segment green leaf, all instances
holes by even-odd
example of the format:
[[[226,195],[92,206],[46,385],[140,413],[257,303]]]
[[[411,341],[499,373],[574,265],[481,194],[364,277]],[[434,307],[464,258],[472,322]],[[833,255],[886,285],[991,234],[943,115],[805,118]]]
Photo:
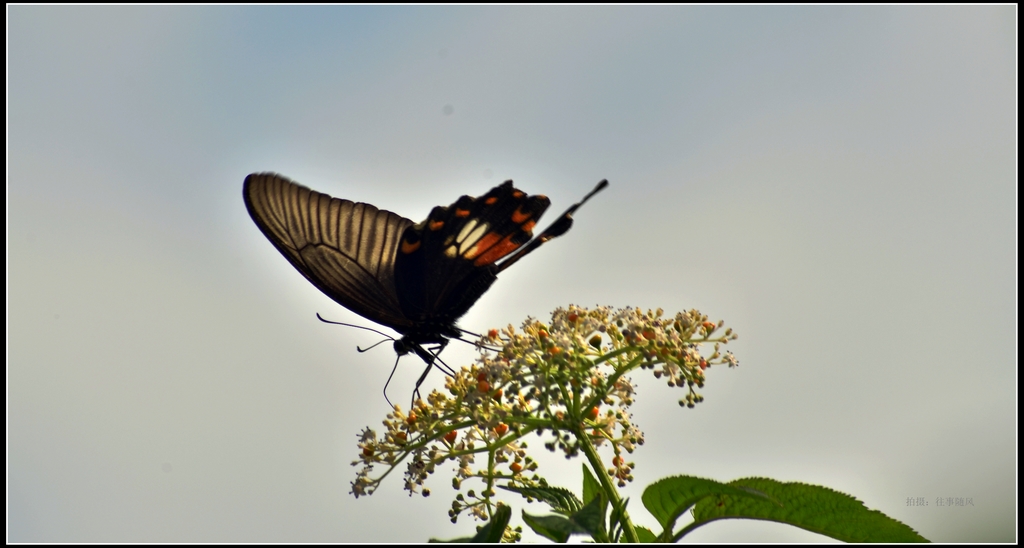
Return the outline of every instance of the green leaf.
[[[543,516],[534,516],[523,512],[522,515],[524,521],[532,530],[538,534],[556,542],[565,543],[572,534],[585,534],[588,532],[574,523],[569,519],[562,516],[555,515]]]
[[[547,503],[556,512],[568,516],[578,511],[583,507],[583,503],[578,499],[574,493],[566,489],[558,487],[532,487],[498,486],[507,491],[515,492],[527,497]]]
[[[539,534],[557,542],[565,542],[571,534],[588,534],[597,541],[603,541],[606,537],[604,530],[604,510],[607,504],[603,493],[598,492],[596,496],[587,504],[577,511],[571,514],[568,518],[556,515],[546,516],[535,516],[523,513],[524,522]]]
[[[583,503],[588,504],[596,495],[604,490],[600,483],[585,463],[583,465]]]
[[[695,520],[688,530],[719,519],[740,518],[757,519],[789,524],[845,542],[929,542],[910,527],[875,510],[870,510],[860,501],[851,496],[824,487],[799,483],[785,483],[765,478],[745,478],[728,483],[737,488],[756,491],[768,495],[774,503],[750,497],[738,497],[726,494],[703,500],[696,505],[693,513]]]
[[[443,541],[435,539],[430,539],[430,542],[461,543],[497,543],[501,542],[502,536],[510,520],[511,514],[511,508],[504,505],[498,505],[490,520],[482,527],[478,531],[474,537],[465,537]]]
[[[641,526],[636,526],[635,529],[638,538],[641,543],[653,543],[657,541],[657,536],[649,529],[645,527]]]
[[[642,496],[642,501],[644,505],[663,527],[666,535],[670,535],[675,521],[688,509],[702,499],[714,495],[732,495],[736,497],[757,497],[763,500],[767,498],[764,494],[754,493],[712,480],[688,476],[677,476],[660,480],[647,487]]]
[[[609,533],[613,536],[612,541],[617,542],[622,532],[621,521],[629,502],[629,497],[620,501],[618,506],[612,503],[612,508],[609,517],[609,526],[608,524]]]
[[[579,511],[569,518],[596,539],[602,539],[605,533],[604,520],[605,510],[607,503],[602,492],[597,494],[599,495],[594,498]]]

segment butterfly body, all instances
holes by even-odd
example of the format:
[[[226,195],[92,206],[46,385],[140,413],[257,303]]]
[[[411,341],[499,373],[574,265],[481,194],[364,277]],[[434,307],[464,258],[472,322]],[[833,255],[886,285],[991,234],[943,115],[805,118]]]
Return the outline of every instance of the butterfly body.
[[[336,198],[309,189],[274,173],[255,173],[247,176],[242,190],[246,206],[255,223],[279,251],[318,289],[351,311],[403,334],[394,347],[399,354],[414,352],[430,364],[437,355],[426,351],[423,345],[443,345],[462,334],[455,322],[491,287],[499,272],[545,241],[566,232],[571,225],[571,212],[608,183],[604,181],[582,201],[575,205],[538,238],[533,239],[532,229],[551,202],[543,195],[530,196],[515,188],[509,180],[479,197],[462,196],[448,207],[436,206],[420,224],[372,205]]]

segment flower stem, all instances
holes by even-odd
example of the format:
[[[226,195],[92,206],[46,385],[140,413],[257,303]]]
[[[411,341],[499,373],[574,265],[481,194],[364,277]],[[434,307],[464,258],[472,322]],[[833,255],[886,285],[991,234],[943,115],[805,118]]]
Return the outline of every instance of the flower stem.
[[[617,508],[621,509],[620,519],[627,542],[638,543],[639,539],[632,523],[625,509],[622,505],[622,500],[614,484],[582,424],[575,431],[577,438],[580,442],[580,446],[602,486],[613,509]]]

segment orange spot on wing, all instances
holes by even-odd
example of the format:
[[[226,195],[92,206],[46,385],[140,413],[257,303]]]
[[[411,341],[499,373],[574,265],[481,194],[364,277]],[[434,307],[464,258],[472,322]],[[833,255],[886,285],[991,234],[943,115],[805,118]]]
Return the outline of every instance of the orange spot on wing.
[[[522,191],[516,190],[515,190],[513,194],[513,197],[518,199],[519,198],[520,198],[525,195],[524,194]]]
[[[501,235],[494,232],[489,232],[479,239],[472,249],[465,253],[463,257],[470,260],[475,258],[479,255],[488,251],[493,246],[500,241]]]
[[[404,254],[409,254],[414,252],[421,246],[421,241],[414,242],[410,242],[406,240],[403,240],[401,246],[401,252]]]
[[[494,196],[491,196],[485,200],[485,204],[487,205],[491,205],[497,202],[498,198]]]
[[[532,235],[532,230],[535,226],[536,224],[536,220],[532,220],[528,222],[521,225],[521,229],[528,234]]]
[[[512,221],[517,224],[521,224],[532,216],[530,212],[524,212],[520,209],[518,209],[512,213]]]
[[[443,220],[438,220],[440,221],[430,221],[428,224],[428,228],[432,231],[436,231],[442,228],[445,224]]]
[[[510,234],[495,243],[474,261],[474,266],[482,266],[494,263],[517,249],[522,244],[511,242],[514,234]],[[481,244],[485,240],[494,233],[490,233],[481,240]]]
[[[459,217],[461,218],[469,216],[470,212],[469,210],[463,209],[456,209],[455,214],[454,212],[455,217]]]

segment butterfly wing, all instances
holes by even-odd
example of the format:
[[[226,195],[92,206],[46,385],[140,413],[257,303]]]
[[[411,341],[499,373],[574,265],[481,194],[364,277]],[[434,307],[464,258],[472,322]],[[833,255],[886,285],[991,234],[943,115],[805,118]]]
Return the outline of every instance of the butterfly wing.
[[[413,324],[403,312],[396,290],[394,271],[396,257],[403,232],[414,223],[410,220],[368,204],[339,199],[309,189],[274,173],[256,173],[246,177],[243,193],[247,210],[259,228],[273,244],[312,284],[341,305],[366,318],[401,332],[408,330]]]
[[[549,199],[543,195],[529,196],[514,187],[510,180],[479,197],[462,196],[449,207],[435,207],[426,220],[405,230],[396,260],[395,273],[396,286],[402,309],[407,317],[424,324],[425,329],[439,330],[439,326],[450,326],[472,306],[496,279],[497,270],[494,263],[512,252],[531,239],[532,229],[549,204]]]

